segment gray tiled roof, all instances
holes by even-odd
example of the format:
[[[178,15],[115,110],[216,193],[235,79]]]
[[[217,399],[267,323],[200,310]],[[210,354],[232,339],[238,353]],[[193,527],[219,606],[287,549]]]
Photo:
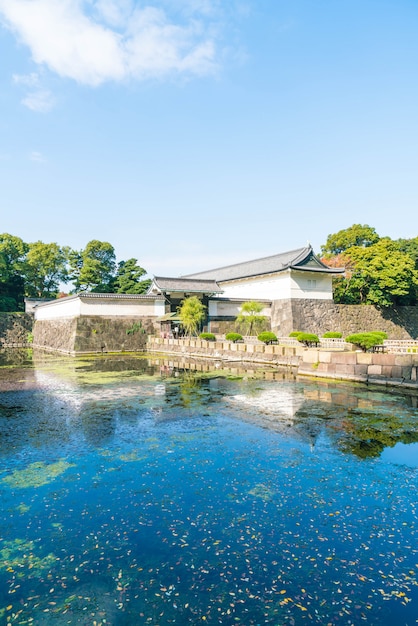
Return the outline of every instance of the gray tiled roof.
[[[340,273],[344,270],[336,268],[330,268],[321,262],[319,258],[315,255],[310,245],[305,247],[271,256],[197,273],[189,275],[185,278],[202,279],[212,279],[220,282],[237,279],[263,275],[283,271],[289,268],[309,270],[315,272],[336,273]]]
[[[215,280],[207,280],[182,278],[158,277],[154,277],[154,284],[163,292],[183,292],[210,293],[221,293],[222,290]]]

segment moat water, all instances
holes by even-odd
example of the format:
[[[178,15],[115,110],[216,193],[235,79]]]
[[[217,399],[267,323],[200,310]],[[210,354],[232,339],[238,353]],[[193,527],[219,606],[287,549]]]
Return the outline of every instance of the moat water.
[[[405,626],[418,623],[418,398],[354,385],[295,379],[288,371],[227,369],[222,363],[182,363],[140,355],[73,358],[14,351],[0,353],[0,624],[119,626],[208,624],[281,625],[289,624]]]

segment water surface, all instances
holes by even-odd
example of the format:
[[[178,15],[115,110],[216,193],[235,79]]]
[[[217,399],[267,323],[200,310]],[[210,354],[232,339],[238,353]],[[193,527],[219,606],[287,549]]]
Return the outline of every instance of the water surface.
[[[10,359],[0,371],[0,496],[0,622],[15,624],[111,624],[116,626],[155,624],[343,624],[410,625],[418,622],[417,462],[418,429],[416,399],[351,385],[301,381],[283,372],[229,369],[222,364],[185,363],[131,356],[75,359],[39,354],[33,362],[23,358],[15,369]]]

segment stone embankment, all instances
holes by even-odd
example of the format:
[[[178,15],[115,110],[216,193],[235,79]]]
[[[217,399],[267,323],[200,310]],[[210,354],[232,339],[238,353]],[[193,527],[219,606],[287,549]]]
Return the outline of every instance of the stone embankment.
[[[402,354],[370,353],[343,350],[342,346],[334,348],[306,348],[302,346],[251,344],[222,341],[209,342],[198,339],[168,339],[149,337],[146,351],[190,357],[212,358],[226,363],[239,362],[246,363],[250,362],[275,366],[286,366],[297,370],[298,375],[302,375],[373,384],[386,385],[392,387],[401,387],[418,391],[418,353]]]
[[[0,313],[0,348],[30,347],[31,343],[30,334],[33,328],[33,316],[23,313]]]

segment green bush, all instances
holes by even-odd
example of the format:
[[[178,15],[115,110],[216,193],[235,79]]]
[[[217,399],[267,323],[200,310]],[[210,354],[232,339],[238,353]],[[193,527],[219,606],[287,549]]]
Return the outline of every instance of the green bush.
[[[130,328],[126,330],[126,334],[129,335],[133,335],[139,332],[144,335],[146,332],[145,328],[143,328],[142,323],[141,321],[138,322],[134,322]],[[97,329],[92,331],[97,333]]]
[[[297,337],[297,340],[302,343],[306,346],[318,345],[319,341],[319,337],[317,335],[310,333],[306,333],[300,332]]]
[[[216,336],[212,333],[207,332],[203,332],[199,334],[199,338],[208,341],[216,341]]]
[[[266,344],[269,344],[273,342],[273,341],[277,341],[277,336],[272,332],[268,331],[264,331],[258,335],[258,340]]]
[[[375,331],[377,332],[357,333],[353,334],[346,337],[345,340],[346,342],[351,343],[359,347],[364,351],[366,351],[373,347],[373,346],[381,344],[387,336],[385,332]]]
[[[330,331],[325,333],[321,336],[324,338],[342,338],[342,334],[343,333]]]
[[[235,343],[238,341],[242,341],[243,339],[242,335],[238,333],[232,332],[225,334],[225,339],[228,341],[233,341],[231,342]]]
[[[289,337],[293,338],[297,338],[299,335],[301,331],[292,331],[289,335]]]
[[[383,340],[387,339],[387,333],[383,331],[371,331],[371,333],[375,335],[379,335],[380,336],[382,341],[385,341]]]

